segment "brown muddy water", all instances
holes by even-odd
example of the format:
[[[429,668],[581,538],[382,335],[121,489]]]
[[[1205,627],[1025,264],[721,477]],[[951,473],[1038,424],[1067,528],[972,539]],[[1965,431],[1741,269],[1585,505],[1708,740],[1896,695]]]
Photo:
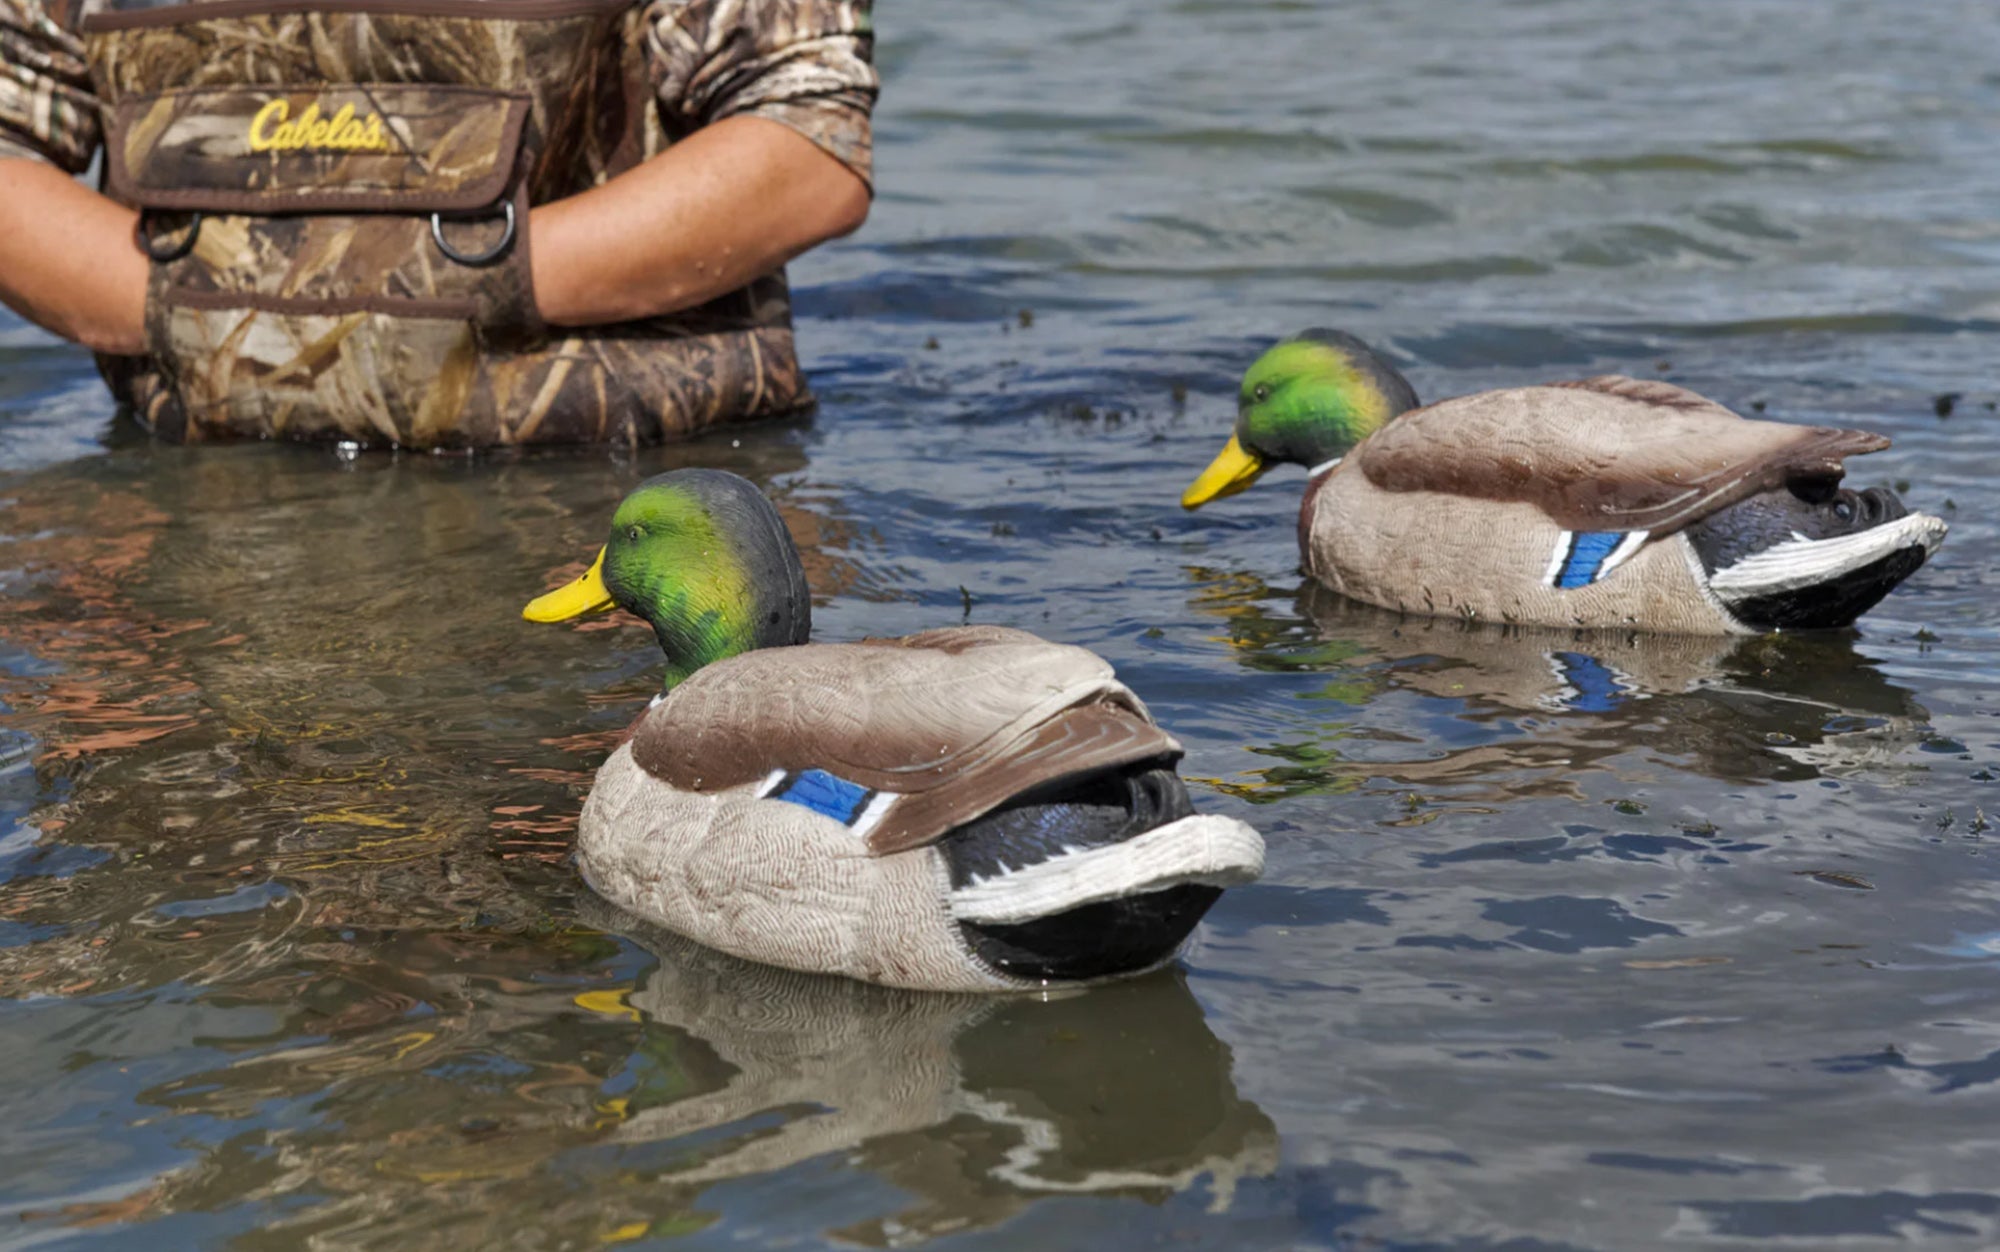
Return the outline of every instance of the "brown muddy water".
[[[657,451],[465,460],[292,448],[160,448],[114,419],[85,357],[9,320],[0,337],[0,1245],[12,1248],[814,1247],[1507,1249],[1987,1247],[2000,1243],[2000,693],[1991,483],[2000,467],[2000,177],[1992,8],[1965,0],[1155,2],[883,5],[879,204],[863,233],[798,265],[802,343],[824,404],[814,419]],[[1196,801],[1267,832],[1269,877],[1222,900],[1177,971],[1047,1002],[918,997],[737,966],[624,926],[582,892],[565,853],[589,774],[658,683],[651,636],[631,621],[530,628],[517,609],[591,551],[624,488],[679,464],[737,468],[775,494],[806,548],[825,639],[973,621],[1019,625],[1102,651],[1185,742]],[[1346,327],[1388,347],[1426,397],[1610,370],[1671,379],[1769,417],[1883,430],[1897,446],[1855,467],[1953,522],[1941,555],[1851,634],[1724,643],[1498,632],[1391,616],[1314,596],[1295,572],[1296,471],[1192,516],[1175,499],[1227,430],[1235,376],[1268,339],[1311,323]]]

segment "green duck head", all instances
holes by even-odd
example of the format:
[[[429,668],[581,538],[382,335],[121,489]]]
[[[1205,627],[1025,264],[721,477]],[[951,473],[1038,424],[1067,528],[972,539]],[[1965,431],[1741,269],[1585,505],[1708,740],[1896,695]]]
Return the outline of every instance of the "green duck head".
[[[1239,395],[1239,411],[1233,435],[1223,450],[1182,496],[1182,507],[1192,510],[1209,501],[1243,491],[1274,463],[1293,462],[1312,466],[1336,459],[1394,417],[1419,405],[1409,381],[1359,339],[1339,331],[1314,328],[1273,345],[1254,362],[1244,376]]]
[[[554,622],[620,606],[650,622],[667,660],[665,687],[670,688],[703,666],[751,649],[805,643],[810,633],[810,597],[798,553],[778,511],[753,484],[734,474],[709,469],[683,469],[648,478],[622,500],[613,518],[610,537],[589,569],[575,581],[532,601],[522,612],[529,621]]]

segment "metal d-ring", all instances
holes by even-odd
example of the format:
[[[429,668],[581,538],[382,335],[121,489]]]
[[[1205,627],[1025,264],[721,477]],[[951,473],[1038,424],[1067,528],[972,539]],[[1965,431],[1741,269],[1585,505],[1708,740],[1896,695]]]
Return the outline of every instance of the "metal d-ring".
[[[504,230],[501,240],[486,252],[472,254],[462,253],[451,246],[445,239],[442,225],[443,213],[433,212],[430,219],[432,237],[438,249],[448,258],[462,265],[475,268],[489,266],[501,260],[511,248],[516,238],[516,212],[512,200],[501,202]],[[461,219],[471,215],[453,215]]]
[[[135,228],[136,235],[140,247],[152,261],[163,264],[177,260],[189,254],[194,248],[199,237],[203,221],[203,214],[199,211],[193,211],[185,234],[179,242],[164,250],[157,248],[147,228],[149,217],[148,212],[142,210]]]

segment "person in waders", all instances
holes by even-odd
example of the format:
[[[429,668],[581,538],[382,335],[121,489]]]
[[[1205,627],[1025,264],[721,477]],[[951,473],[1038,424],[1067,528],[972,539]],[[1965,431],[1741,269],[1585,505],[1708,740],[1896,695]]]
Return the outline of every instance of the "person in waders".
[[[184,442],[271,437],[414,447],[657,441],[810,406],[793,343],[784,261],[860,225],[870,204],[870,113],[877,90],[866,0],[0,0],[0,300],[43,327],[94,349],[116,397],[162,438]],[[100,191],[74,180],[102,152]]]

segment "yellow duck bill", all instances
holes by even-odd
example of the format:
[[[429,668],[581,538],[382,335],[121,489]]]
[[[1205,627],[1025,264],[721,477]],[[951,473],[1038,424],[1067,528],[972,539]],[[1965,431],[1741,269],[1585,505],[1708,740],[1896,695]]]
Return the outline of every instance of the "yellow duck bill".
[[[522,611],[522,616],[529,621],[547,623],[563,621],[589,613],[607,611],[616,605],[602,577],[606,550],[601,548],[588,570],[576,580],[531,601]]]
[[[1244,449],[1233,435],[1219,454],[1181,496],[1182,508],[1193,510],[1212,500],[1236,494],[1248,488],[1267,469],[1267,462],[1261,457]]]

